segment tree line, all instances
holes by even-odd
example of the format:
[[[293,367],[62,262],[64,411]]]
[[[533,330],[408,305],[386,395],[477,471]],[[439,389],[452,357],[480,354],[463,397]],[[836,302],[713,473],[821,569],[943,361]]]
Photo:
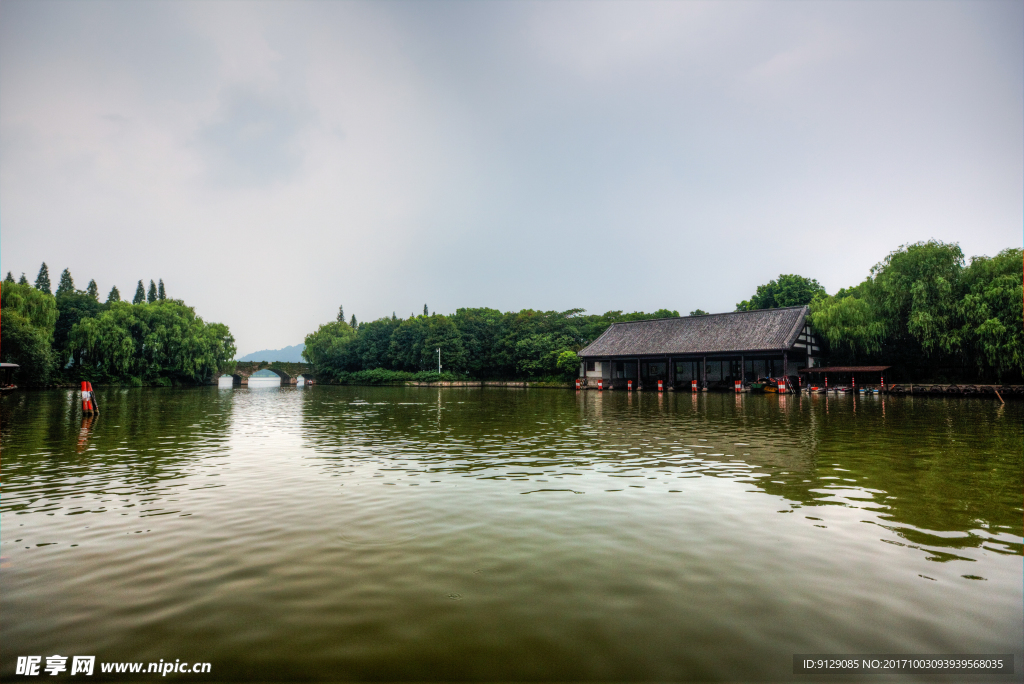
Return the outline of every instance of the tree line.
[[[1008,248],[994,257],[976,256],[967,261],[959,245],[932,240],[903,246],[874,266],[864,281],[830,296],[823,291],[815,293],[810,303],[811,322],[819,336],[827,341],[832,364],[881,364],[894,366],[894,376],[906,381],[927,381],[1020,382],[1024,376],[1024,249]]]
[[[423,314],[402,319],[394,315],[369,322],[345,321],[344,308],[339,308],[337,320],[323,325],[305,338],[304,358],[313,365],[319,380],[346,382],[382,382],[407,379],[437,379],[438,353],[440,349],[441,378],[449,378],[562,380],[578,375],[579,361],[576,352],[596,338],[614,322],[679,316],[678,311],[663,309],[651,313],[612,311],[599,315],[585,315],[584,310],[548,311],[524,310],[517,312],[503,312],[489,308],[460,308],[453,315],[431,314],[425,304]]]
[[[18,282],[8,273],[0,290],[0,357],[6,362],[20,364],[15,380],[19,385],[42,386],[87,380],[98,383],[165,385],[203,383],[229,364],[235,353],[234,340],[225,324],[205,322],[180,300],[168,298],[163,281],[150,281],[148,292],[140,279],[132,303],[122,301],[118,287],[113,286],[104,303],[100,303],[96,281],[91,279],[85,290],[77,290],[68,268],[61,274],[56,292],[52,294],[48,266],[43,263],[33,286],[23,274]]]
[[[825,360],[832,365],[874,364],[895,366],[892,376],[905,381],[1020,381],[1024,372],[1024,256],[1020,248],[1005,249],[995,257],[974,257],[967,263],[958,244],[930,241],[901,246],[872,268],[865,282],[830,295],[816,280],[788,273],[758,287],[751,297],[736,304],[736,312],[807,305],[811,323],[823,343]],[[443,378],[566,380],[576,376],[580,367],[577,353],[615,322],[679,316],[677,311],[664,309],[651,313],[614,311],[588,316],[583,310],[502,312],[487,308],[459,308],[454,315],[430,314],[425,304],[423,314],[401,319],[394,315],[369,322],[346,321],[342,306],[336,319],[306,336],[304,356],[322,380],[359,383],[436,378],[439,348]],[[698,308],[690,315],[708,315]]]

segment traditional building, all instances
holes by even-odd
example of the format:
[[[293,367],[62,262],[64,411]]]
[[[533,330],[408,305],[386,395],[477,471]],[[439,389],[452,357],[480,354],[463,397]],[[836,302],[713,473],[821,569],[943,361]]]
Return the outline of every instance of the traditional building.
[[[797,368],[814,366],[821,349],[807,321],[807,306],[616,323],[578,354],[582,360],[580,374],[587,385],[596,385],[599,378],[605,387],[624,388],[630,379],[639,388],[655,386],[661,379],[667,387],[689,387],[694,379],[701,388],[732,388],[735,380],[750,382],[762,378],[790,376],[795,384]]]

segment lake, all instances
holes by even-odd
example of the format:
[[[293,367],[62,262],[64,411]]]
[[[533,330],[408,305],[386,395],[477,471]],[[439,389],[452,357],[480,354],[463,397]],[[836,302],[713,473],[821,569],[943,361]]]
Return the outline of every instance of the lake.
[[[792,672],[793,653],[1014,653],[1019,682],[1024,646],[1023,541],[1024,403],[977,399],[598,392],[559,390],[380,388],[317,385],[309,388],[99,389],[100,416],[83,420],[76,391],[17,392],[0,400],[3,477],[0,519],[0,676],[13,677],[16,656],[95,655],[98,662],[208,661],[212,674],[168,676],[196,681],[399,680],[809,681]],[[897,681],[933,681],[935,677],[900,675]]]

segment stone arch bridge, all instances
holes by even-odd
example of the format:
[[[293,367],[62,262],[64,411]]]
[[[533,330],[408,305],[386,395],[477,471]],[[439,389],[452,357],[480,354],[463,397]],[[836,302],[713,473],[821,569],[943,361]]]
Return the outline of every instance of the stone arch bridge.
[[[281,377],[281,386],[296,385],[300,375],[307,379],[315,379],[311,366],[306,363],[278,362],[236,362],[234,371],[226,374],[231,375],[234,386],[247,386],[249,377],[261,370],[268,370]]]

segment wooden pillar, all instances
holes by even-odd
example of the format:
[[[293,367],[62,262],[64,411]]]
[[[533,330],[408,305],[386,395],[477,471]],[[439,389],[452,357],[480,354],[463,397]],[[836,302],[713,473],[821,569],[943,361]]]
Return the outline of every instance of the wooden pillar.
[[[740,377],[741,383],[745,383],[745,356],[741,355],[740,359],[741,363]]]
[[[702,359],[702,389],[705,389],[707,387],[706,370],[706,355]]]
[[[668,372],[667,370],[668,384],[669,388],[673,388],[675,383],[675,377],[674,366],[670,355],[668,358]]]
[[[787,351],[783,351],[783,375],[788,377],[788,355]]]

